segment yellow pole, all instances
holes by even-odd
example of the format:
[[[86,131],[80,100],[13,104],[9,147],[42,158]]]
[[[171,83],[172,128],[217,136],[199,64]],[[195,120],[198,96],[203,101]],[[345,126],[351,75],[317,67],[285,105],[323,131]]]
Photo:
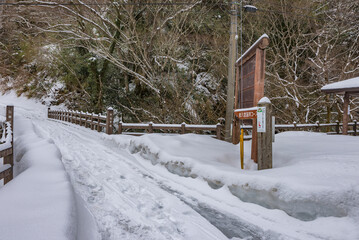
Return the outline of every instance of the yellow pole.
[[[242,127],[241,131],[240,140],[240,151],[241,165],[241,169],[244,169],[244,140],[243,135],[244,137],[244,131]]]

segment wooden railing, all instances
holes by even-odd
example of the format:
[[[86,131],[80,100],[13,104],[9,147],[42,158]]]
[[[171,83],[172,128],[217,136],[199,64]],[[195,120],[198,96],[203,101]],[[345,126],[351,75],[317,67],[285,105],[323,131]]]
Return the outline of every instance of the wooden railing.
[[[48,111],[48,118],[50,118],[68,122],[96,130],[99,132],[103,132],[104,131],[108,134],[112,134],[113,132],[113,110],[114,109],[110,108],[107,110],[107,114],[106,116],[99,114],[79,112],[77,111],[54,111],[49,108]]]
[[[118,133],[121,134],[123,133],[123,130],[130,130],[128,129],[134,130],[138,129],[148,131],[146,132],[151,133],[156,132],[153,130],[158,130],[162,132],[165,131],[171,131],[178,132],[181,134],[185,134],[186,132],[201,131],[215,132],[217,134],[215,135],[217,139],[222,139],[221,135],[222,125],[218,123],[217,125],[196,125],[183,123],[181,124],[158,124],[150,123],[142,124],[128,123],[124,123],[120,122],[119,125],[118,129]],[[140,135],[144,133],[136,133]]]
[[[290,130],[294,131],[305,130],[311,130],[317,132],[325,132],[329,134],[340,134],[343,124],[338,121],[334,122],[336,123],[321,123],[317,122],[313,124],[299,124],[295,122],[292,123],[294,124],[276,124],[275,126],[275,130],[279,132],[284,131]],[[352,135],[357,136],[358,132],[358,128],[357,127],[358,125],[356,120],[352,121],[354,122],[348,123],[349,127],[352,127],[352,130],[348,131],[349,134],[354,134]],[[245,125],[241,127],[246,130],[250,130],[252,129],[252,125]]]
[[[142,135],[146,132],[149,133],[170,131],[174,132],[178,132],[182,134],[189,132],[200,131],[215,132],[215,137],[222,140],[221,134],[222,126],[221,124],[213,125],[195,125],[183,123],[181,124],[165,124],[143,123],[124,123],[120,122],[118,126],[118,134],[128,133],[134,135]],[[107,110],[107,115],[94,114],[75,111],[56,111],[48,109],[48,118],[50,118],[73,123],[78,125],[87,127],[100,132],[103,131],[110,135],[114,133],[113,113],[113,109],[111,108]],[[143,132],[126,132],[126,130],[143,130]]]
[[[123,134],[123,133],[135,135],[143,135],[146,131],[147,133],[162,132],[177,132],[182,134],[189,132],[204,131],[211,132],[215,132],[215,137],[218,139],[222,139],[222,131],[223,127],[221,124],[213,125],[196,125],[183,123],[181,124],[166,124],[144,123],[126,123],[120,122],[118,125],[118,134]],[[48,117],[50,118],[77,124],[101,132],[105,132],[108,134],[114,134],[114,122],[113,109],[110,107],[107,111],[107,115],[80,112],[76,111],[56,111],[48,109]],[[321,123],[317,122],[313,124],[299,124],[295,122],[291,124],[276,124],[274,129],[278,132],[290,130],[296,131],[301,130],[310,130],[318,132],[326,132],[329,134],[340,134],[343,124],[338,122],[334,123]],[[356,136],[358,133],[356,119],[348,125],[353,129],[347,132]],[[247,135],[250,135],[248,131],[252,130],[252,125],[245,125],[241,127],[247,131]],[[133,130],[144,130],[141,132],[133,132]],[[245,136],[246,139],[250,139],[250,136]],[[126,130],[132,130],[131,132]]]
[[[13,158],[13,125],[14,107],[12,106],[7,106],[6,109],[6,121],[1,123],[0,125],[2,126],[0,132],[1,139],[0,146],[0,158],[3,158],[3,165],[0,165],[0,180],[4,179],[4,184],[6,184],[13,179],[13,163],[14,165]]]

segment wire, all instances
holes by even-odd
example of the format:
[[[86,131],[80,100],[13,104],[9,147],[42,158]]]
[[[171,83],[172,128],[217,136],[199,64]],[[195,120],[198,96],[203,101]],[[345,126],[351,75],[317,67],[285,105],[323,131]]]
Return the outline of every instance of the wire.
[[[186,5],[192,5],[196,3],[197,2],[171,2],[173,3],[167,2],[158,2],[148,3],[144,2],[134,3],[118,3],[114,2],[108,3],[73,3],[69,2],[67,3],[47,2],[38,3],[30,2],[19,2],[15,3],[5,2],[0,2],[0,5],[7,6],[53,6],[64,5],[68,6],[87,5],[108,5],[129,6],[146,6],[144,5],[151,6],[165,6]]]

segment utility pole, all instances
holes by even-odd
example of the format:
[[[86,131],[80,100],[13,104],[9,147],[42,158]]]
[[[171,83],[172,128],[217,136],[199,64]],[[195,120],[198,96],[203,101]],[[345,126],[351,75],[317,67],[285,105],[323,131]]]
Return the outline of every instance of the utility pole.
[[[238,37],[237,32],[237,19],[238,11],[237,2],[234,0],[232,0],[231,7],[231,15],[230,34],[229,51],[228,74],[227,98],[226,110],[225,125],[225,140],[231,143],[231,125],[233,121],[234,96],[235,71],[235,65],[237,54],[237,41]]]

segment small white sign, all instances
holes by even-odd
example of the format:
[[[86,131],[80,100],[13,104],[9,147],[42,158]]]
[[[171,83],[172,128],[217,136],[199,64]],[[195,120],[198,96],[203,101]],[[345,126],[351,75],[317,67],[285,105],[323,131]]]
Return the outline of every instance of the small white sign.
[[[257,112],[257,132],[266,132],[266,107],[258,107]]]

